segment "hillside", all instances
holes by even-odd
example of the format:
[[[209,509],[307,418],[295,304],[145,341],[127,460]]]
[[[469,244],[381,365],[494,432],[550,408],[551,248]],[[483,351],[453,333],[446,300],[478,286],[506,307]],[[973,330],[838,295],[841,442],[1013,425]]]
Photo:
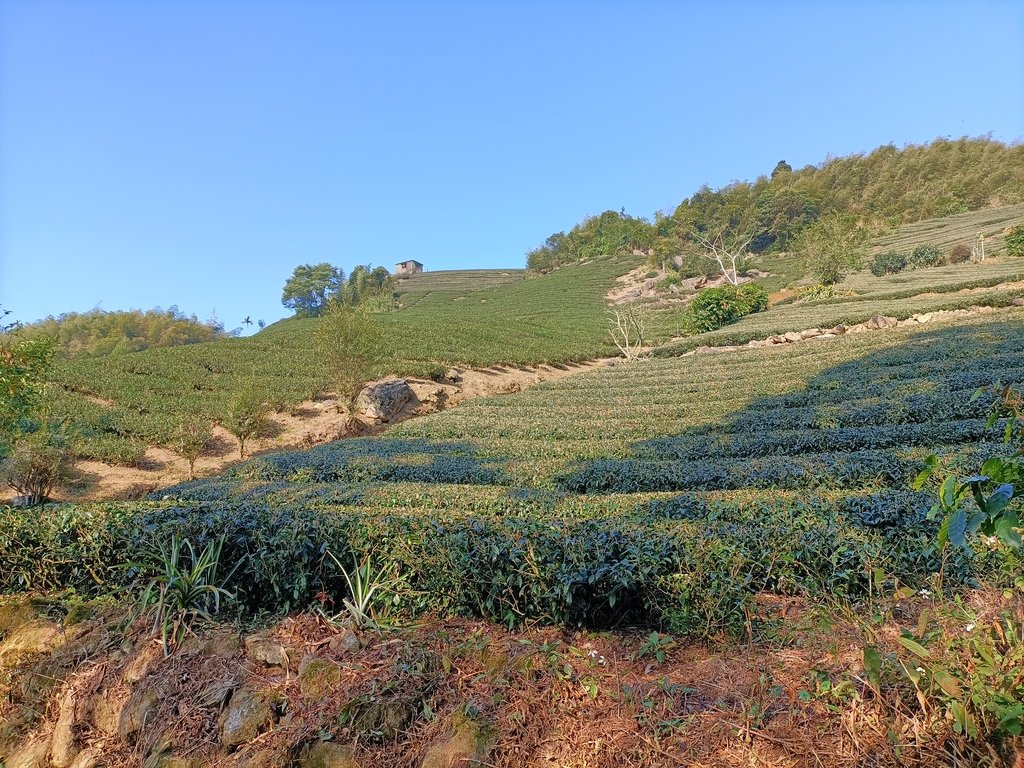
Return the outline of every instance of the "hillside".
[[[242,390],[257,390],[275,410],[286,412],[304,401],[312,401],[331,387],[314,342],[317,319],[293,319],[274,324],[252,337],[143,352],[100,360],[61,360],[55,365],[51,416],[77,433],[76,450],[81,457],[128,465],[141,462],[147,445],[169,445],[174,428],[187,414],[200,413],[212,420],[222,418],[233,398]],[[506,284],[487,276],[482,287],[475,272],[466,289],[451,290],[465,278],[445,283],[449,289],[425,291],[399,311],[377,315],[384,337],[378,373],[438,378],[453,365],[486,368],[497,365],[561,364],[603,357],[616,351],[606,335],[605,295],[617,276],[634,267],[639,259],[609,257],[562,269],[548,276],[512,280]],[[432,284],[431,272],[413,279]]]
[[[398,282],[398,292],[400,302],[404,307],[419,300],[423,295],[437,292],[462,294],[502,286],[524,278],[527,270],[519,269],[487,269],[485,270],[442,270],[417,273]]]
[[[654,264],[698,249],[702,237],[726,231],[747,241],[753,253],[786,252],[800,233],[828,214],[837,212],[889,228],[981,210],[1024,203],[1024,144],[1009,145],[987,138],[962,138],[958,140],[938,139],[926,145],[882,146],[868,153],[827,159],[820,164],[795,169],[781,160],[769,175],[761,175],[754,181],[737,181],[715,191],[706,186],[681,202],[670,215],[658,212],[651,221],[610,210],[584,220],[565,232],[556,233],[527,255],[530,268],[541,272],[598,253],[649,253]]]
[[[197,760],[204,766],[311,764],[313,749],[360,766],[447,766],[472,759],[496,766],[591,765],[851,766],[946,766],[952,749],[969,765],[1011,766],[1018,752],[1013,731],[986,708],[1024,696],[1019,661],[1020,551],[975,534],[973,550],[936,548],[938,521],[928,518],[935,490],[912,491],[909,483],[934,451],[947,471],[967,472],[1009,449],[984,422],[994,396],[970,396],[994,380],[1024,384],[1024,310],[1010,309],[986,317],[768,348],[616,365],[408,422],[381,436],[256,457],[217,476],[162,491],[145,503],[61,507],[52,527],[30,513],[0,508],[0,590],[72,589],[80,599],[129,584],[141,542],[167,541],[172,533],[200,546],[217,537],[224,580],[244,620],[313,607],[255,632],[205,631],[163,660],[141,625],[119,641],[114,609],[87,607],[68,631],[66,651],[41,639],[28,656],[0,652],[1,755],[52,749],[58,689],[7,684],[33,671],[75,691],[82,706],[69,711],[72,744],[101,745],[105,755]],[[377,574],[376,617],[388,627],[354,623],[355,611],[328,602],[352,592],[340,570]],[[38,616],[10,638],[58,636],[57,623]],[[95,702],[114,700],[119,712],[147,712],[118,730]],[[171,715],[170,702],[191,700],[186,729]],[[232,726],[240,710],[258,716],[251,731]],[[976,724],[974,733],[954,730],[956,713]],[[966,685],[984,686],[969,699],[958,699]],[[70,675],[84,661],[88,684]]]
[[[313,342],[317,319],[292,319],[273,324],[255,336],[124,355],[104,360],[66,360],[57,364],[51,415],[76,433],[76,451],[81,458],[125,465],[145,464],[147,446],[169,446],[173,431],[187,413],[201,413],[211,420],[221,419],[232,399],[243,389],[256,389],[280,413],[306,408],[330,387]],[[641,256],[604,257],[537,276],[514,270],[427,272],[401,282],[398,310],[377,316],[385,338],[377,375],[395,374],[426,379],[440,377],[451,366],[485,369],[497,365],[558,365],[617,354],[608,336],[608,306],[605,298],[618,277],[638,266]],[[949,244],[980,228],[990,233],[993,257],[986,261],[910,271],[878,278],[865,271],[847,277],[835,297],[809,301],[785,301],[711,333],[689,336],[683,296],[655,303],[648,325],[648,343],[657,347],[656,355],[682,354],[699,346],[740,344],[782,333],[863,322],[878,314],[903,318],[918,313],[982,305],[1005,306],[1024,295],[1024,260],[998,256],[998,233],[1024,219],[1024,208],[1018,206],[923,223],[877,242],[878,247],[907,249],[922,242]],[[802,276],[801,265],[786,256],[765,255],[759,266],[769,274],[758,281],[773,289],[794,285]]]

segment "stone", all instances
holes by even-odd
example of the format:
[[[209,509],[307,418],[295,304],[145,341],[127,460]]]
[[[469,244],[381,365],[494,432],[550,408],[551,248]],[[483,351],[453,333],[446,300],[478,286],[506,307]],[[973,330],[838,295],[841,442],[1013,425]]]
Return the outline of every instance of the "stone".
[[[201,652],[206,656],[224,659],[231,659],[238,653],[241,647],[241,637],[236,633],[231,632],[227,633],[218,633],[208,639],[201,647]]]
[[[66,692],[60,704],[58,717],[53,732],[50,751],[50,760],[53,768],[70,768],[80,750],[75,729],[76,717],[76,711],[78,707],[78,696],[73,689]]]
[[[319,742],[304,749],[298,759],[298,768],[358,768],[358,764],[354,758],[354,750],[350,747],[328,742]]]
[[[242,688],[234,693],[223,712],[219,722],[221,743],[228,748],[236,747],[255,738],[272,723],[274,715],[269,698],[260,692],[247,688]]]
[[[774,344],[782,344],[786,343],[786,339],[784,335],[778,334],[769,337],[768,341]]]
[[[33,620],[24,623],[12,630],[0,643],[0,665],[8,658],[20,657],[24,655],[41,653],[47,651],[60,640],[60,628],[57,624],[42,620]]]
[[[299,684],[302,695],[307,698],[314,699],[324,699],[338,688],[341,678],[341,667],[336,663],[328,660],[316,658],[310,658],[301,665],[299,672]]]
[[[49,742],[40,740],[36,740],[24,744],[19,748],[7,755],[3,764],[5,768],[44,768],[48,762],[49,752]]]
[[[261,749],[239,762],[239,768],[278,768],[281,764],[275,751],[271,749]]]
[[[329,642],[329,648],[332,652],[346,654],[350,654],[358,652],[361,648],[362,644],[357,634],[349,629],[343,629],[332,637]]]
[[[1019,307],[1024,307],[1024,297],[1014,298],[1011,302],[1012,306]]]
[[[788,332],[783,335],[786,342],[799,342],[802,338],[801,334],[797,332]]]
[[[800,332],[801,339],[806,339],[813,338],[819,336],[821,332],[820,329],[815,328],[813,329],[808,329]]]
[[[405,379],[393,379],[375,383],[368,386],[361,391],[356,400],[356,409],[369,418],[387,421],[400,412],[405,404],[416,397]]]
[[[252,660],[271,666],[288,667],[288,656],[287,651],[283,645],[264,637],[256,635],[246,638],[245,643],[246,654]]]
[[[495,741],[495,733],[493,727],[458,713],[452,720],[452,732],[447,738],[432,745],[427,751],[421,764],[421,768],[480,768],[489,764],[486,759]]]
[[[95,700],[92,713],[92,724],[98,732],[106,736],[113,736],[117,733],[120,716],[125,702],[117,699],[109,688],[99,692]]]
[[[457,382],[461,378],[461,374],[459,370],[455,368],[450,368],[444,375],[444,379],[449,382]]]
[[[834,335],[841,335],[847,333],[847,328],[844,324],[839,324],[834,327],[828,331],[830,333]]]
[[[391,741],[397,738],[406,728],[414,718],[417,707],[407,701],[396,699],[377,699],[358,706],[352,721],[353,729],[360,734],[375,734],[384,741]]]
[[[933,313],[921,313],[914,316],[918,323],[925,323],[930,322],[933,318]]]
[[[129,662],[126,666],[122,676],[122,681],[128,685],[132,685],[140,681],[148,675],[154,664],[162,658],[162,651],[158,645],[150,643],[144,646]]]
[[[128,741],[145,727],[157,706],[159,699],[157,691],[152,688],[139,688],[132,695],[121,710],[118,719],[117,732],[121,739]]]
[[[834,334],[826,332],[814,338],[821,340],[827,340],[836,338],[838,337]]]
[[[195,703],[201,707],[215,707],[220,708],[230,697],[238,687],[237,681],[230,679],[224,679],[212,681],[199,691],[195,698]]]
[[[79,753],[68,768],[98,768],[101,755],[91,747]]]
[[[12,601],[5,600],[0,603],[0,636],[13,630],[35,618],[38,613],[29,601],[22,599],[17,599]]]
[[[876,315],[864,324],[869,330],[879,330],[895,326],[897,323],[897,319],[893,317],[881,315]]]

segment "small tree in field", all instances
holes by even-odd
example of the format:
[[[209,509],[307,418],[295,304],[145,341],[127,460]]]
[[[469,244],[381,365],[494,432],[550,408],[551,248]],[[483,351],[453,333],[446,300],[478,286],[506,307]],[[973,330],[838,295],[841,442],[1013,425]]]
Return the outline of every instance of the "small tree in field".
[[[718,270],[728,283],[734,286],[739,286],[739,276],[748,260],[748,247],[758,231],[752,222],[738,221],[732,221],[702,230],[692,227],[686,236],[702,250],[702,257],[716,265]]]
[[[314,338],[319,357],[324,362],[326,371],[326,385],[334,390],[339,402],[339,408],[345,411],[350,417],[354,415],[356,399],[367,381],[373,378],[379,362],[383,357],[383,334],[377,318],[363,307],[346,305],[340,302],[331,302],[319,323]]]
[[[860,268],[864,255],[864,248],[869,233],[850,215],[834,213],[822,217],[800,234],[793,248],[803,256],[807,269],[824,285],[833,285],[841,281],[847,272]]]
[[[48,499],[54,488],[72,477],[71,451],[61,435],[52,433],[45,422],[37,431],[20,436],[14,441],[9,453],[0,463],[0,475],[8,486],[27,499],[30,504],[42,504]]]
[[[179,424],[175,430],[172,443],[174,450],[188,462],[189,468],[188,480],[195,480],[194,467],[197,459],[203,455],[207,449],[212,438],[212,432],[209,422],[196,414],[188,417]]]
[[[641,353],[644,345],[646,327],[649,311],[647,307],[637,304],[628,304],[614,309],[609,320],[610,325],[609,332],[613,342],[627,361],[635,360]]]
[[[224,428],[235,437],[239,444],[240,459],[246,458],[245,448],[246,442],[265,433],[269,425],[266,415],[268,408],[264,399],[259,395],[251,390],[247,390],[238,394],[231,403],[221,423]]]

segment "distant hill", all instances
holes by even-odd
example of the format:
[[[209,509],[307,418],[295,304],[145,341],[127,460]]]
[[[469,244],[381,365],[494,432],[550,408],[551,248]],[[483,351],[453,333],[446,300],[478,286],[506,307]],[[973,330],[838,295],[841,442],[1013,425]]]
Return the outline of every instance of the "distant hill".
[[[632,253],[638,250],[663,256],[679,252],[688,231],[712,231],[725,225],[749,227],[753,236],[748,247],[755,253],[782,251],[800,231],[828,212],[845,212],[890,228],[989,208],[1024,204],[1024,144],[1007,145],[989,138],[964,138],[956,140],[939,139],[926,145],[907,145],[901,149],[889,144],[868,153],[835,158],[796,170],[781,160],[769,175],[759,176],[754,182],[738,181],[715,191],[705,186],[681,202],[671,215],[656,214],[652,221],[610,211],[586,219],[565,232],[556,233],[527,255],[529,268],[542,271],[589,256],[595,248],[604,253]]]

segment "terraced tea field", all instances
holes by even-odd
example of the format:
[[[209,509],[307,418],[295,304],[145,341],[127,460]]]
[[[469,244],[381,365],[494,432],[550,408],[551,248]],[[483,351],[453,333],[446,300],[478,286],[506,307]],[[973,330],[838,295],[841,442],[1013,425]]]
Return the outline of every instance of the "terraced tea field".
[[[936,569],[935,524],[924,519],[932,495],[908,490],[926,455],[936,450],[947,466],[974,467],[986,456],[1006,449],[984,426],[987,399],[969,400],[976,388],[995,382],[1024,382],[1024,317],[1010,311],[998,318],[925,330],[902,329],[774,348],[616,366],[548,383],[519,395],[483,400],[399,426],[384,437],[341,441],[304,452],[270,454],[235,466],[221,477],[185,484],[156,495],[176,499],[147,508],[125,507],[106,512],[102,568],[113,568],[130,540],[174,530],[201,542],[214,531],[227,533],[233,559],[257,545],[265,556],[242,564],[236,588],[252,609],[304,605],[320,584],[336,580],[322,558],[323,547],[366,550],[400,564],[415,595],[403,609],[474,615],[509,623],[531,619],[607,626],[626,621],[697,634],[735,627],[750,599],[762,591],[858,595],[878,569],[900,582],[919,582]],[[3,552],[17,573],[31,572],[36,583],[88,585],[81,570],[48,565],[66,560],[46,547],[64,545],[44,539]],[[976,556],[953,555],[946,566],[949,579],[1007,574],[1017,561],[1013,552],[985,550]],[[705,604],[697,595],[710,581],[721,584],[728,607]],[[83,508],[64,512],[72,518],[95,514]]]
[[[921,245],[930,245],[938,247],[945,253],[956,243],[965,243],[972,246],[976,244],[980,233],[985,237],[986,254],[996,255],[1002,252],[1006,229],[1024,223],[1024,204],[997,208],[989,208],[905,225],[888,234],[873,240],[870,246],[870,253],[880,252],[894,248],[908,252]]]
[[[473,366],[552,364],[589,360],[618,353],[608,336],[609,309],[605,297],[617,278],[639,265],[640,257],[605,257],[535,277],[516,270],[475,270],[423,273],[401,283],[400,310],[378,316],[383,332],[378,373],[437,377],[452,365]],[[222,417],[232,399],[242,390],[257,389],[274,407],[285,410],[330,388],[314,343],[315,319],[280,321],[253,337],[90,360],[63,361],[56,367],[52,417],[77,432],[76,451],[80,457],[128,465],[138,462],[147,445],[169,445],[174,428],[187,414],[200,413],[212,420]],[[906,317],[912,314],[977,305],[1004,306],[1024,295],[1024,259],[1005,258],[980,264],[963,264],[914,271],[878,278],[865,273],[851,276],[842,287],[855,293],[827,300],[777,305],[712,333],[672,340],[686,332],[685,305],[677,304],[657,309],[648,323],[648,340],[659,357],[683,354],[697,346],[739,344],[779,333],[862,322],[878,314]],[[1014,221],[1020,208],[983,212],[991,221]],[[934,223],[932,234],[964,225],[955,218]],[[973,226],[981,221],[979,213],[965,219]]]

